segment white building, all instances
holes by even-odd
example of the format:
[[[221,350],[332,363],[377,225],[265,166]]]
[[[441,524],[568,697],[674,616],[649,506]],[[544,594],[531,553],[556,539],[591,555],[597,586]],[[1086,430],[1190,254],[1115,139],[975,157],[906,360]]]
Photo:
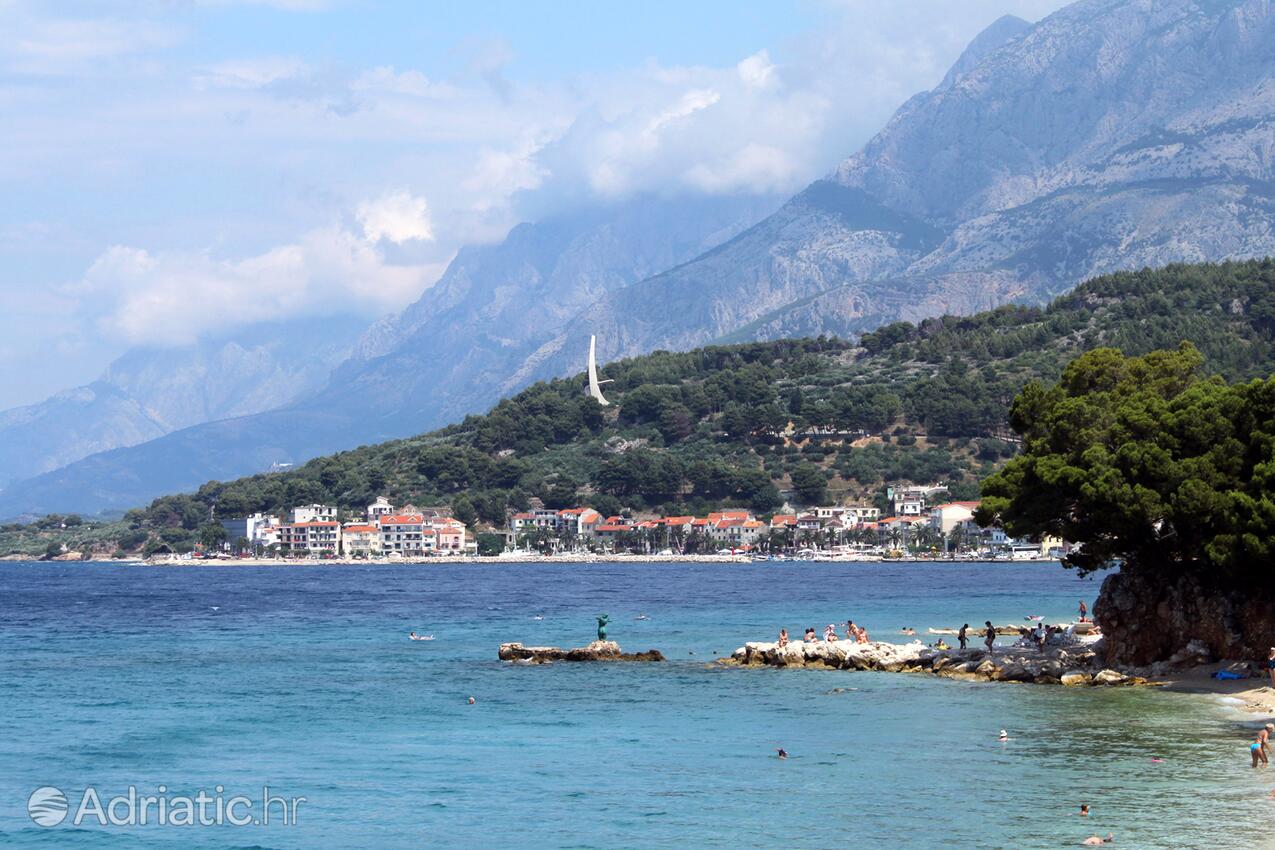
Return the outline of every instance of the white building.
[[[945,537],[950,534],[957,527],[972,520],[974,511],[979,505],[979,501],[964,501],[947,503],[935,506],[929,512],[930,524],[933,529]]]
[[[388,554],[396,553],[405,556],[419,556],[427,553],[427,548],[425,519],[420,513],[390,515],[381,517],[379,525],[381,552]],[[431,530],[428,542],[428,552],[432,550],[437,535]]]
[[[358,555],[363,556],[369,556],[379,554],[381,550],[381,541],[380,530],[377,525],[366,523],[349,523],[343,527],[341,533],[343,553],[348,556]]]
[[[370,522],[375,523],[381,517],[392,515],[395,513],[395,507],[384,497],[378,497],[373,504],[367,506],[367,517]]]
[[[281,548],[297,552],[312,554],[329,553],[334,554],[338,553],[340,542],[340,525],[334,521],[307,521],[299,523],[285,524],[279,527]]]
[[[292,508],[292,520],[294,524],[314,522],[336,522],[338,512],[336,507],[316,504]]]

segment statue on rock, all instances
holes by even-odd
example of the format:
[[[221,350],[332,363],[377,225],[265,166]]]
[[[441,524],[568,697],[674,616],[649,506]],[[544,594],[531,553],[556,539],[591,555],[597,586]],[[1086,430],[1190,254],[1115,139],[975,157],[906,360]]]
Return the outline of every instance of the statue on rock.
[[[596,617],[597,621],[597,639],[600,641],[606,641],[607,637],[606,627],[609,623],[609,617],[606,613]]]

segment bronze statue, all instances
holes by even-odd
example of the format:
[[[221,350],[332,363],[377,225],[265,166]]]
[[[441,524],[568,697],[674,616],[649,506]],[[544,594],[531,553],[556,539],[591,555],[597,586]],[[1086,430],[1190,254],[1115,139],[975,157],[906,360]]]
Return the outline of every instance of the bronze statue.
[[[596,617],[598,626],[597,629],[597,639],[604,642],[607,638],[606,627],[609,623],[609,617],[606,613]]]

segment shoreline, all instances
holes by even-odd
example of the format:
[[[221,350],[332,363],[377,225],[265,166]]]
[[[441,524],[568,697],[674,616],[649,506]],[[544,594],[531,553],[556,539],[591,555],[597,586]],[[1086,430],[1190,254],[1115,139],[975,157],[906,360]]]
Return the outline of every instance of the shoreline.
[[[221,558],[197,559],[125,557],[60,558],[50,559],[13,555],[0,556],[0,562],[55,564],[113,564],[159,566],[290,566],[345,565],[414,566],[433,564],[520,564],[661,563],[752,563],[772,565],[795,564],[1005,564],[1058,563],[1058,559],[981,560],[976,559],[930,558],[885,559],[842,556],[760,559],[748,554],[690,554],[656,555],[634,554],[576,554],[540,555],[520,553],[514,555],[485,556],[469,555],[436,555],[412,558],[378,559],[330,558]]]

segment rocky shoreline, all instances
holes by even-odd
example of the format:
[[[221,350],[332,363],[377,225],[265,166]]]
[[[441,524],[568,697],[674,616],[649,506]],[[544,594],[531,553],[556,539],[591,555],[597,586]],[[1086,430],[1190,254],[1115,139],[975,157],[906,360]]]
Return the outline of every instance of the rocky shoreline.
[[[741,666],[795,667],[904,673],[924,673],[955,679],[1083,686],[1156,686],[1162,683],[1152,681],[1138,671],[1122,671],[1106,667],[1102,661],[1098,641],[1061,647],[1047,646],[1044,650],[1010,647],[941,650],[925,646],[919,641],[902,645],[882,642],[815,641],[811,642],[792,642],[783,648],[773,642],[750,642],[735,650],[729,658],[720,659],[718,663]]]
[[[664,655],[657,650],[653,649],[637,653],[624,653],[617,642],[597,640],[584,647],[564,649],[558,647],[528,646],[515,642],[502,644],[499,648],[498,655],[501,660],[537,664],[550,663],[556,661],[581,662],[613,662],[617,661],[646,662],[666,661]]]

